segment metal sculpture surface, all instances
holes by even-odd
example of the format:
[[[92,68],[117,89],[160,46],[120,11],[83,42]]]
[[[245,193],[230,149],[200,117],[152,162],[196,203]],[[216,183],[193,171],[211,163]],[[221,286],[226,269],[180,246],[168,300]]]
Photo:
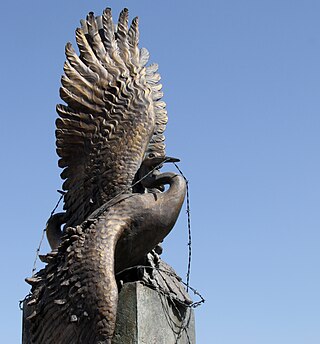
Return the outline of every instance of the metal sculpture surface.
[[[146,66],[150,55],[147,50],[138,48],[139,34],[137,17],[128,27],[128,12],[125,8],[120,14],[118,24],[114,25],[111,15],[111,11],[108,7],[100,18],[91,13],[81,23],[83,27],[76,29],[76,39],[80,55],[75,52],[70,43],[66,45],[66,59],[60,92],[61,98],[68,105],[57,105],[59,117],[56,122],[56,141],[60,167],[64,169],[61,175],[64,180],[63,188],[66,192],[64,199],[65,213],[56,214],[49,219],[47,226],[47,235],[52,251],[41,259],[47,263],[46,267],[26,281],[32,285],[32,294],[27,301],[34,311],[28,319],[31,324],[31,343],[111,343],[114,330],[117,306],[118,290],[115,274],[138,264],[160,243],[173,227],[181,208],[185,195],[186,185],[182,176],[172,173],[160,173],[159,169],[164,162],[177,160],[165,156],[164,133],[167,120],[156,63]],[[168,190],[163,189],[168,184]]]

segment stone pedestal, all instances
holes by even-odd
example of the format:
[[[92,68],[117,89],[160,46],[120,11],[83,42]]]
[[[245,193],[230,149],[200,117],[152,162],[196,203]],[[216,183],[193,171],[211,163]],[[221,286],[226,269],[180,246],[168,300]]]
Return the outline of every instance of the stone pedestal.
[[[195,344],[195,326],[193,309],[171,302],[168,297],[155,290],[145,286],[139,282],[133,282],[124,284],[119,296],[117,320],[113,344]],[[27,306],[24,302],[23,319],[23,325],[22,344],[30,344],[29,337],[29,329],[28,322],[24,319],[32,313],[32,307]]]
[[[138,282],[125,284],[121,291],[119,299],[117,321],[113,344],[195,344],[195,326],[193,309],[181,306],[179,307],[170,302],[167,297],[152,289]]]

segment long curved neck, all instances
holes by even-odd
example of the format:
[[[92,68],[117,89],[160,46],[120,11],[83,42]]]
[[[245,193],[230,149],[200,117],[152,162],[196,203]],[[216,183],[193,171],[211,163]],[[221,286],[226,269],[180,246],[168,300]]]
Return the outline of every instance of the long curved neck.
[[[153,181],[151,181],[151,187],[157,187],[165,185],[169,185],[169,189],[156,195],[159,201],[159,209],[161,213],[162,222],[166,223],[166,227],[171,229],[173,226],[178,216],[185,198],[186,190],[186,182],[184,178],[180,175],[170,172],[167,172],[160,174],[153,177]]]
[[[128,233],[124,232],[125,238],[120,238],[119,242],[116,249],[116,271],[118,272],[128,267],[138,264],[141,260],[149,252],[170,233],[179,215],[184,199],[186,192],[186,182],[182,176],[171,172],[167,172],[161,174],[148,177],[144,179],[145,183],[145,187],[152,189],[165,185],[169,185],[169,188],[163,192],[145,193],[128,198],[128,206],[130,210],[129,214],[132,228]]]

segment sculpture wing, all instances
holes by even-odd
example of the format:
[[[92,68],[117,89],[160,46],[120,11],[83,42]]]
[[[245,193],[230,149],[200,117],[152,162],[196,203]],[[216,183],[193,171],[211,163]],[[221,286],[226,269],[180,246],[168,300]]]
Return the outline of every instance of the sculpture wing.
[[[146,155],[152,153],[157,156],[164,156],[164,132],[167,119],[165,103],[160,100],[162,96],[160,78],[155,64],[146,67],[149,57],[147,50],[138,48],[139,34],[137,17],[128,28],[128,10],[124,9],[120,14],[116,29],[112,20],[111,11],[108,7],[101,17],[95,18],[93,13],[89,13],[86,20],[82,20],[82,27],[76,30],[76,39],[80,54],[79,57],[69,42],[66,46],[66,59],[60,92],[61,99],[68,105],[57,105],[59,117],[56,122],[56,142],[59,158],[59,166],[64,169],[60,176],[65,180],[62,188],[66,191],[64,207],[67,213],[67,225],[75,225],[81,223],[93,211],[122,191],[130,187],[137,171]]]

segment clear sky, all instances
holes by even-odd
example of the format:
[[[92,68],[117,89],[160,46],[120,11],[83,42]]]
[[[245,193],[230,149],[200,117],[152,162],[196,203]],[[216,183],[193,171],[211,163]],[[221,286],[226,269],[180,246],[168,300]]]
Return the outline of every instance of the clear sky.
[[[59,196],[56,190],[61,188],[54,138],[55,105],[59,102],[58,92],[64,59],[64,46],[67,41],[74,41],[74,30],[90,10],[99,15],[105,7],[110,6],[116,19],[122,7],[128,7],[131,17],[140,16],[141,45],[149,49],[152,61],[159,63],[169,115],[167,132],[167,154],[181,158],[180,166],[190,181],[193,246],[191,283],[206,299],[205,304],[196,310],[197,344],[320,344],[320,279],[319,275],[320,205],[320,2],[316,0],[246,0],[152,1],[148,0],[114,1],[91,0],[21,1],[13,0],[0,2],[1,56],[1,163],[0,176],[2,196],[1,217],[1,282],[0,343],[21,343],[21,314],[17,302],[28,293],[29,287],[23,281],[31,272],[36,248],[46,221]],[[187,235],[186,216],[183,210],[180,220],[166,241],[164,258],[185,278],[187,265]]]

